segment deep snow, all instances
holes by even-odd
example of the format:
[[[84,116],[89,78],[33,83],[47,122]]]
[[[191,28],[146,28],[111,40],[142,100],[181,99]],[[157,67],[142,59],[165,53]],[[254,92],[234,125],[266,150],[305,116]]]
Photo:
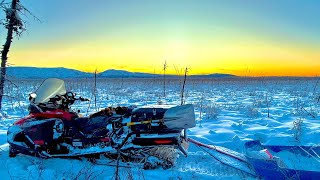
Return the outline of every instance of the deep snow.
[[[258,140],[267,145],[285,145],[312,146],[316,147],[320,145],[319,97],[320,89],[317,78],[235,78],[233,79],[197,79],[187,80],[185,96],[185,102],[194,104],[197,122],[197,127],[188,130],[189,137],[208,144],[222,146],[244,154],[244,143],[250,140]],[[41,81],[21,80],[14,80],[15,85],[8,83],[5,91],[8,96],[4,100],[0,126],[0,171],[1,179],[110,179],[114,177],[115,166],[95,165],[85,159],[79,160],[71,159],[42,159],[21,155],[14,158],[8,158],[8,146],[6,142],[6,130],[17,119],[27,114],[27,95],[38,87]],[[84,97],[89,98],[93,101],[86,103],[76,103],[72,108],[80,109],[84,117],[100,108],[119,105],[124,106],[134,105],[141,106],[162,103],[176,105],[180,104],[181,80],[168,79],[166,83],[166,98],[163,97],[163,81],[159,79],[99,79],[97,85],[97,102],[95,106],[94,100],[93,79],[66,79],[68,89]],[[180,156],[176,164],[172,169],[166,170],[159,168],[155,170],[143,170],[138,166],[120,168],[122,179],[251,179],[255,179],[255,177],[231,167],[222,164],[202,149],[191,144],[188,157]],[[314,157],[312,162],[308,159],[299,159],[295,161],[286,159],[285,163],[292,167],[302,166],[310,169],[320,167],[320,157]],[[286,154],[283,157],[291,157],[294,155]]]

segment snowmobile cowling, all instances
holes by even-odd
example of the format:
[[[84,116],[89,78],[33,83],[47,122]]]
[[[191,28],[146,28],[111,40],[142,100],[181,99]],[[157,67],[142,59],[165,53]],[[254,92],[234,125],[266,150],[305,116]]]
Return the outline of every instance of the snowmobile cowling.
[[[195,127],[195,119],[194,108],[192,104],[176,106],[172,105],[157,105],[138,107],[134,106],[124,107],[108,107],[87,117],[80,117],[79,114],[71,109],[71,105],[77,100],[83,101],[85,98],[77,98],[75,93],[66,91],[64,81],[59,79],[46,79],[35,92],[36,96],[32,94],[30,102],[33,108],[30,108],[29,115],[16,121],[8,130],[7,139],[9,145],[9,156],[14,157],[19,154],[24,154],[46,158],[61,157],[87,157],[96,159],[105,156],[109,158],[118,157],[118,151],[127,161],[136,161],[148,164],[147,168],[154,167],[154,163],[151,167],[148,157],[154,157],[159,159],[158,163],[162,163],[165,169],[174,164],[178,151],[187,156],[188,143],[185,129]]]

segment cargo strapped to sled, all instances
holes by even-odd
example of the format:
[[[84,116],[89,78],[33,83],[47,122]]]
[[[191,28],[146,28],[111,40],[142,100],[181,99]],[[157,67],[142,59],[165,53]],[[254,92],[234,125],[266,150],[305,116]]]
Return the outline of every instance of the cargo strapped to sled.
[[[125,126],[142,125],[144,125],[153,123],[157,123],[165,125],[168,129],[175,130],[180,130],[195,127],[195,121],[194,108],[192,104],[186,104],[188,105],[184,105],[172,107],[168,109],[160,108],[144,108],[135,110],[132,118],[132,122],[122,124]],[[139,126],[138,129],[145,129],[145,127],[143,127]]]

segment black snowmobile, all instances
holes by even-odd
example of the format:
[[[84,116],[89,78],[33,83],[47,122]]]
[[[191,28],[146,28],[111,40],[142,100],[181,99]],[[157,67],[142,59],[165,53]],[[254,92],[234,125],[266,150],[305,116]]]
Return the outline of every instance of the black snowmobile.
[[[9,151],[9,156],[14,157],[19,153],[47,158],[60,157],[87,157],[93,160],[103,157],[114,158],[121,156],[123,160],[130,162],[134,162],[138,161],[144,163],[144,168],[148,169],[153,168],[160,164],[165,168],[171,167],[174,163],[176,159],[178,151],[186,155],[188,144],[186,134],[186,129],[195,126],[195,121],[194,108],[192,104],[178,106],[158,105],[137,108],[132,106],[128,107],[106,108],[87,117],[79,117],[78,113],[71,110],[70,107],[76,100],[86,101],[89,100],[81,97],[77,98],[75,93],[66,91],[64,81],[59,79],[51,78],[44,81],[41,85],[35,92],[30,94],[29,115],[16,121],[8,130],[7,139],[10,146]]]

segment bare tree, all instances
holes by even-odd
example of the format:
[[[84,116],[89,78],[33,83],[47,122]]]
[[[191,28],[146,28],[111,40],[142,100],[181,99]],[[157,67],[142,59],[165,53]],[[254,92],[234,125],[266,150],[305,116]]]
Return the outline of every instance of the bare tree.
[[[94,75],[94,98],[95,108],[97,111],[97,97],[96,99],[97,95],[97,70],[96,68]]]
[[[165,61],[163,65],[164,77],[164,98],[166,96],[166,92],[165,88],[166,84],[165,81],[166,81],[165,77],[166,73],[165,74],[167,67],[167,62]]]
[[[20,0],[12,0],[11,3],[5,3],[5,0],[1,0],[0,6],[4,11],[6,15],[6,19],[1,22],[2,26],[3,24],[7,30],[7,34],[6,41],[1,52],[1,66],[0,87],[0,110],[2,107],[2,99],[4,95],[4,85],[6,78],[6,69],[8,57],[8,55],[11,45],[14,33],[19,37],[20,37],[22,33],[26,30],[25,27],[25,22],[21,19],[20,14],[25,15],[27,14],[32,16],[37,21],[41,22],[38,18],[34,16],[31,12],[22,5],[21,6]]]
[[[0,110],[2,107],[2,100],[4,93],[4,84],[6,76],[6,68],[8,56],[8,52],[9,52],[13,37],[13,33],[15,33],[19,36],[23,32],[24,28],[23,24],[24,24],[19,15],[19,12],[26,10],[19,4],[19,0],[12,0],[11,5],[10,7],[6,7],[6,5],[3,0],[1,6],[3,8],[6,14],[6,19],[4,23],[3,23],[6,29],[8,30],[5,44],[3,45],[3,49],[1,52],[1,66],[0,87]]]
[[[186,80],[187,75],[188,71],[188,69],[186,66],[185,70],[184,79],[181,93],[181,105],[185,104],[184,103],[184,98],[183,100],[184,96],[184,92]]]

